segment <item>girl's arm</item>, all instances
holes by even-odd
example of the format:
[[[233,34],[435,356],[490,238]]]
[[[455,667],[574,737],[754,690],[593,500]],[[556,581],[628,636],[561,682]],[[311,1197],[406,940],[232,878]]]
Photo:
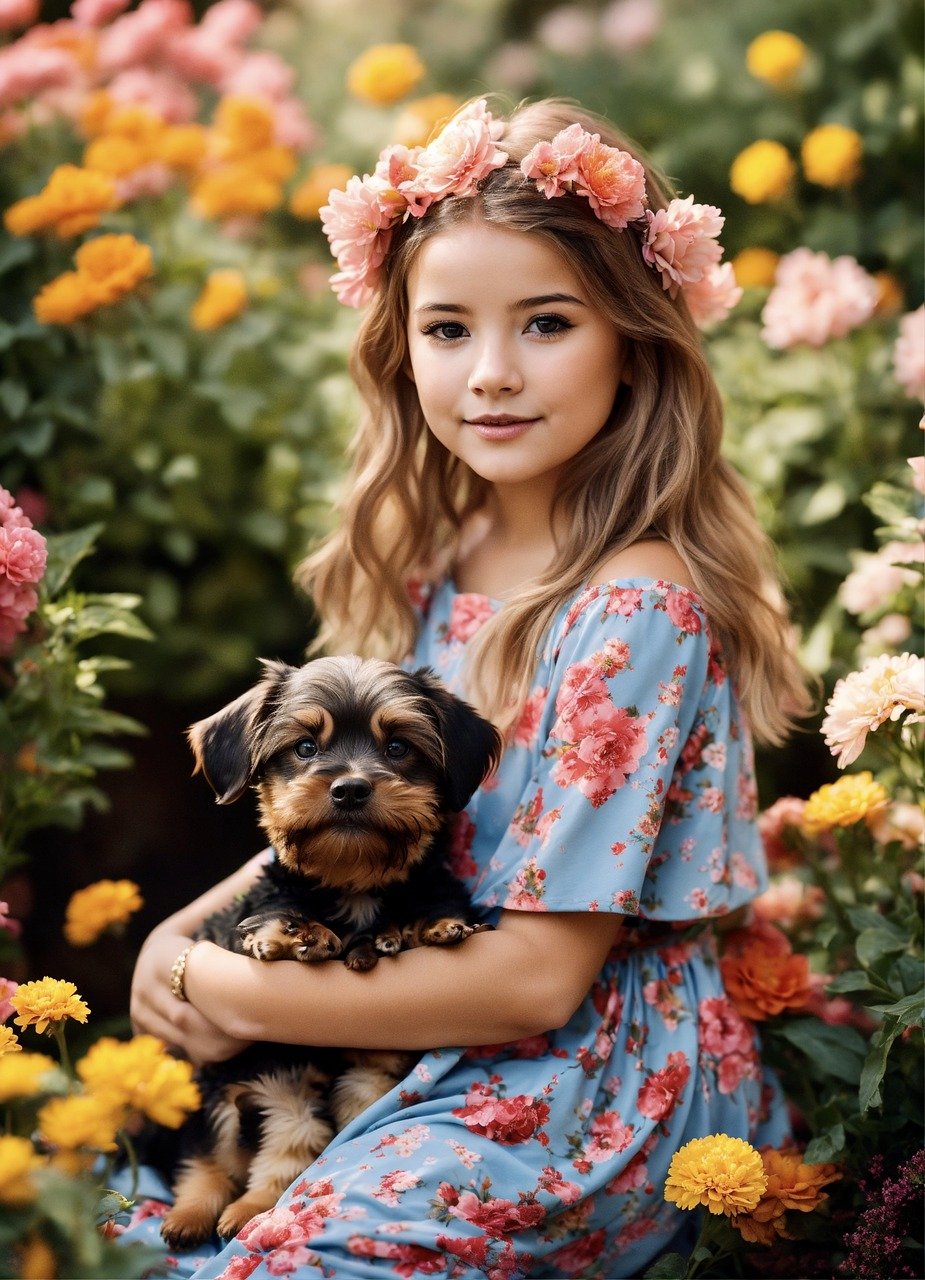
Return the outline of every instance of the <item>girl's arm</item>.
[[[268,1041],[362,1048],[427,1049],[445,1045],[501,1044],[562,1026],[586,996],[619,932],[621,917],[604,913],[530,913],[505,911],[496,930],[474,935],[457,948],[423,947],[382,959],[372,971],[359,975],[336,961],[311,966],[288,961],[267,963],[239,956],[206,942],[197,945],[187,961],[185,989],[192,1005],[235,1041]],[[149,1009],[152,1030],[177,1041],[177,1023],[187,1008],[161,984]],[[162,973],[168,972],[177,950],[162,946],[155,957]]]

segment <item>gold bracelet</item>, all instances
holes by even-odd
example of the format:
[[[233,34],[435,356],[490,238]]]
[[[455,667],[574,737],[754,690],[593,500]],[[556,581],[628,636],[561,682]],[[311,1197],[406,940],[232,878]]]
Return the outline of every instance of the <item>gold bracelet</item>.
[[[196,944],[194,942],[187,945],[178,956],[171,967],[169,979],[169,988],[172,995],[179,1000],[186,1002],[188,998],[185,992],[184,981],[187,962],[190,954]]]

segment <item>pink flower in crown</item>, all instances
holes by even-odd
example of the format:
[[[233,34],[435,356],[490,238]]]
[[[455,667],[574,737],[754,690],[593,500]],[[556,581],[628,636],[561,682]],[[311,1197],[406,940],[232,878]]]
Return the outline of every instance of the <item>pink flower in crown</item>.
[[[345,190],[331,190],[328,203],[320,211],[323,229],[341,270],[330,281],[339,298],[348,305],[359,306],[371,295],[391,237],[389,229],[393,220],[393,213],[383,205],[376,180],[366,177],[352,176]]]
[[[562,195],[566,189],[565,184],[576,180],[578,176],[578,158],[592,138],[579,124],[575,123],[557,134],[551,141],[538,143],[521,161],[521,170],[526,178],[536,180],[538,191],[549,199]]]
[[[707,328],[725,319],[741,299],[743,290],[736,282],[731,262],[708,266],[701,279],[685,286],[682,293],[696,325]]]
[[[416,188],[417,192],[439,198],[449,195],[464,197],[474,194],[477,184],[493,170],[503,167],[509,155],[497,147],[493,137],[492,119],[483,98],[454,117],[434,140],[422,150],[418,159],[419,179]]]
[[[422,189],[418,159],[422,151],[421,147],[408,148],[400,143],[386,148],[380,155],[374,174],[374,179],[381,184],[380,201],[394,210],[393,216],[422,216],[434,201],[434,196]]]
[[[70,9],[70,18],[81,25],[96,26],[103,26],[125,10],[128,6],[130,0],[75,0]]]
[[[615,229],[623,229],[632,221],[643,216],[646,196],[644,169],[640,162],[626,152],[602,143],[598,134],[593,134],[578,158],[578,173],[575,184],[576,193],[587,197],[592,209],[603,223]]]
[[[693,203],[693,195],[683,199],[673,199],[664,210],[646,211],[647,229],[642,251],[645,261],[661,271],[664,289],[674,298],[681,286],[700,281],[708,268],[719,262],[723,251],[716,239],[726,221],[718,207]]]

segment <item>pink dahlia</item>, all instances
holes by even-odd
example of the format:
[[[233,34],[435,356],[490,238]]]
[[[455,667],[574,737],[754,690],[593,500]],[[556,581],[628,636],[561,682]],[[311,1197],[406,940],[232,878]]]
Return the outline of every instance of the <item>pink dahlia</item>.
[[[578,156],[578,174],[575,185],[576,193],[587,197],[593,210],[602,222],[615,229],[623,229],[633,220],[643,216],[646,196],[644,169],[640,162],[626,152],[602,143],[595,133]]]
[[[722,229],[725,219],[717,207],[694,203],[692,195],[683,200],[674,198],[664,210],[646,211],[647,230],[643,246],[643,259],[661,272],[665,290],[674,298],[681,286],[700,281],[709,267],[718,263],[723,251],[716,238]]]
[[[860,267],[854,258],[846,255],[833,260],[825,253],[799,248],[782,257],[778,265],[774,287],[762,311],[762,337],[773,349],[784,349],[803,343],[819,348],[832,338],[843,337],[863,323],[874,313],[878,295],[878,286],[872,277]]]
[[[899,334],[893,350],[893,361],[894,375],[909,397],[918,400],[925,400],[925,305],[915,311],[907,314],[900,321]]]
[[[454,117],[431,143],[422,150],[418,159],[420,191],[439,198],[449,195],[464,197],[474,194],[477,184],[493,170],[503,167],[509,156],[496,146],[493,136],[492,121],[483,98]]]
[[[372,295],[378,276],[378,272],[388,247],[392,214],[383,205],[373,179],[352,176],[345,190],[331,190],[328,204],[320,209],[323,228],[341,271],[333,277],[331,282],[339,298],[348,305],[361,306]]]

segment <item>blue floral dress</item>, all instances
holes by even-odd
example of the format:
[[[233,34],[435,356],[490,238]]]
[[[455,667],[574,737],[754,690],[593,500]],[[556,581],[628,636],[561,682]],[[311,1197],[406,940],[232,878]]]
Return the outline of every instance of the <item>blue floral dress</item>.
[[[608,911],[625,916],[620,940],[568,1025],[515,1043],[428,1051],[402,1083],[344,1129],[273,1209],[258,1216],[226,1247],[176,1259],[176,1274],[242,1280],[249,1276],[418,1277],[630,1277],[641,1271],[689,1225],[689,1217],[663,1201],[663,1186],[672,1155],[688,1140],[716,1132],[778,1144],[787,1132],[782,1100],[773,1083],[763,1077],[755,1031],[725,997],[709,922],[746,903],[765,888],[750,737],[698,596],[669,582],[632,578],[588,587],[559,611],[537,665],[533,690],[497,774],[477,792],[455,827],[453,865],[484,909],[526,911]],[[422,625],[415,656],[461,693],[466,644],[501,603],[456,589],[448,580],[420,591]],[[125,1238],[153,1237],[163,1208],[157,1199],[141,1201]]]

